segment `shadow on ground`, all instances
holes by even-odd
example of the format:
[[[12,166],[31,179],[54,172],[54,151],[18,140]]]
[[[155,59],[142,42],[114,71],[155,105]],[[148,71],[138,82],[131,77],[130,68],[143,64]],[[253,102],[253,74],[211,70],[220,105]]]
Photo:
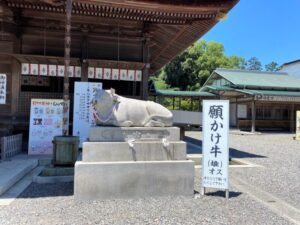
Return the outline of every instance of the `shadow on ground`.
[[[18,196],[18,198],[32,198],[49,197],[68,196],[72,196],[73,194],[73,182],[69,182],[67,183],[47,184],[41,184],[33,183]]]
[[[187,153],[188,154],[202,154],[202,141],[194,138],[188,137],[184,137],[184,141],[185,141],[194,145],[196,145],[199,147],[189,146],[188,144]],[[267,158],[266,156],[254,154],[239,150],[238,149],[230,148],[229,151],[230,157],[235,158]]]
[[[221,197],[223,197],[224,199],[225,195],[225,191],[217,191],[213,192],[209,192],[205,194],[208,196]],[[231,191],[229,193],[229,198],[235,198],[241,195],[243,193],[239,192]]]

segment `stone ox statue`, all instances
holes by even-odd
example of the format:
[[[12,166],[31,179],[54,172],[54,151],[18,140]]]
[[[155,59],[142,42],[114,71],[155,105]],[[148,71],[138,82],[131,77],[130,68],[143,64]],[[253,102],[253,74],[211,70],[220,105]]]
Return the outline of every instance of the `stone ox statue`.
[[[97,89],[93,99],[91,103],[94,117],[97,125],[107,125],[123,127],[159,127],[172,126],[173,120],[173,116],[171,112],[167,109],[161,105],[151,101],[145,101],[127,98],[120,96],[115,93],[114,89],[109,90],[105,90]]]

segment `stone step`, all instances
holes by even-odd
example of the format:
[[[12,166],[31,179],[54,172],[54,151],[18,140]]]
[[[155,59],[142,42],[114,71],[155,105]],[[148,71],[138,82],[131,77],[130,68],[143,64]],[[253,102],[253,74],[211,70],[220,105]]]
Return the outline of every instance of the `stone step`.
[[[193,196],[194,190],[194,162],[190,160],[178,161],[157,161],[123,162],[76,162],[75,166],[74,189],[74,196],[76,200],[84,201],[123,198],[139,198],[155,196],[174,196],[178,195]]]
[[[169,142],[165,146],[162,141],[139,141],[137,142],[133,142],[131,147],[128,142],[84,142],[83,145],[82,161],[87,162],[99,162],[138,161],[153,161],[176,160],[186,160],[186,143],[182,141]]]
[[[0,206],[3,205],[8,205],[14,201],[32,182],[34,176],[36,176],[42,172],[43,166],[39,166],[35,168],[27,174],[15,184],[0,197]]]
[[[190,160],[194,161],[195,165],[201,165],[202,163],[202,154],[187,154],[187,159]]]
[[[27,160],[21,159],[14,159],[10,161],[5,161],[0,163],[0,195],[1,195],[14,185],[16,183],[20,180],[27,174],[31,171],[36,167],[38,166],[38,159],[25,159]]]

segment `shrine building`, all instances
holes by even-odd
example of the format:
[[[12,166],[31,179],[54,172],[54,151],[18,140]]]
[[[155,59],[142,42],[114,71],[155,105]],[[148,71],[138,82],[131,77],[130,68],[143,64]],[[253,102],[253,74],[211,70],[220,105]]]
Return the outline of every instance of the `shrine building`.
[[[222,0],[208,1],[196,0],[192,1],[180,0],[171,1],[163,0],[134,0],[130,1],[118,0],[113,1],[99,0],[72,0],[71,29],[70,64],[68,73],[69,79],[70,101],[70,123],[72,127],[72,111],[74,87],[74,81],[102,82],[104,89],[114,88],[118,94],[133,98],[142,99],[148,99],[148,78],[155,72],[196,41],[225,16],[239,0]],[[7,133],[28,132],[30,102],[32,98],[53,99],[63,99],[65,60],[66,0],[2,0],[0,4],[0,74],[6,74],[6,87],[0,107],[0,132]]]
[[[295,112],[300,109],[300,80],[297,79],[283,72],[268,72],[226,69],[216,69],[207,80],[200,91],[217,95],[219,99],[230,99],[230,126],[242,129],[250,130],[253,132],[256,130],[276,130],[295,131],[295,121],[296,117]]]

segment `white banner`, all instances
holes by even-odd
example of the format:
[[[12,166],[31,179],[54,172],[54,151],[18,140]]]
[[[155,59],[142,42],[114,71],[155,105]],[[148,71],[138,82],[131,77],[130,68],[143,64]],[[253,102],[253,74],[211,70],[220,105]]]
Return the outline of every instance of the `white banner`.
[[[92,115],[91,105],[91,101],[94,97],[96,89],[102,89],[102,83],[86,82],[75,82],[74,94],[74,98],[73,129],[73,135],[75,136],[79,136],[80,138],[80,147],[82,147],[82,143],[88,140],[90,127],[95,125],[95,121]]]
[[[59,99],[31,99],[30,123],[29,134],[29,143],[28,154],[33,155],[48,154],[52,154],[52,141],[54,136],[62,135],[63,111],[63,100]]]
[[[135,81],[139,82],[142,81],[142,70],[132,70],[117,68],[112,68],[92,67],[88,67],[88,78],[91,79],[117,80],[131,81]],[[65,67],[64,65],[56,65],[40,64],[26,63],[22,63],[21,68],[21,75],[50,76],[64,77]],[[81,66],[69,66],[68,77],[81,77]]]
[[[202,186],[206,187],[224,189],[229,189],[228,178],[229,150],[228,143],[229,117],[229,100],[203,100],[203,142],[202,151],[203,155],[202,162]]]
[[[6,90],[7,78],[6,74],[0,74],[0,104],[6,104]]]

